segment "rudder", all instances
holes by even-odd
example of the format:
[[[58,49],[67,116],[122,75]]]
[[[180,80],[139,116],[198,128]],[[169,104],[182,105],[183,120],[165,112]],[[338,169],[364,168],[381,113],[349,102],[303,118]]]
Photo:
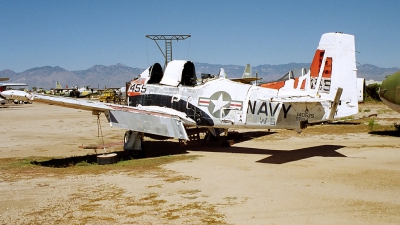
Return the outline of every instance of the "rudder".
[[[340,33],[327,33],[322,35],[315,55],[310,68],[311,85],[311,89],[315,89],[322,98],[334,99],[337,91],[340,88],[344,88],[334,118],[340,118],[352,115],[358,113],[357,77],[355,49],[355,43],[354,36],[352,35]],[[315,88],[319,87],[317,91]]]

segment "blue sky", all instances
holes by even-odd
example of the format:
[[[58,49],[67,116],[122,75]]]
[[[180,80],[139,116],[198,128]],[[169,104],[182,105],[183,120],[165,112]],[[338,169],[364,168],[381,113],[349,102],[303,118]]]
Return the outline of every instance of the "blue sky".
[[[216,1],[204,0],[200,1],[182,0],[159,1],[151,0],[142,1],[108,0],[85,1],[63,0],[36,1],[0,0],[0,71],[8,68],[18,73],[34,67],[49,66],[59,66],[68,70],[83,70],[99,64],[108,66],[120,63],[133,67],[144,68],[156,62],[164,63],[163,57],[155,42],[144,37],[149,34],[190,34],[191,38],[183,41],[173,42],[173,58],[189,60],[202,63],[244,65],[249,62],[254,66],[265,64],[306,63],[311,61],[322,33],[339,31],[355,35],[357,53],[357,61],[361,64],[369,63],[381,67],[400,67],[400,46],[399,42],[400,32],[400,18],[398,14],[400,7],[400,1],[387,0],[379,1],[366,0],[360,1],[287,0],[275,1],[234,1],[222,0]],[[160,42],[160,46],[164,49],[164,42]]]

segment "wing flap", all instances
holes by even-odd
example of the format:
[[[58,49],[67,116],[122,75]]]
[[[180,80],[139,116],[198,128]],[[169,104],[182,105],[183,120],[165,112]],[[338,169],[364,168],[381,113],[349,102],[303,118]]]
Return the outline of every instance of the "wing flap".
[[[145,113],[134,110],[127,111],[119,110],[110,110],[108,115],[109,121],[111,126],[132,130],[140,132],[149,133],[169,137],[187,140],[189,140],[187,133],[182,121],[179,117],[175,116],[167,115],[162,115],[158,113],[147,112]]]

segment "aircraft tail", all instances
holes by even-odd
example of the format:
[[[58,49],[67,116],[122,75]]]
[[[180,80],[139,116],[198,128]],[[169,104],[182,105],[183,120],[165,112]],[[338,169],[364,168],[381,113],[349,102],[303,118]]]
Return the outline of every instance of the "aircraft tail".
[[[61,85],[60,85],[59,81],[56,81],[56,88],[58,89],[62,89]]]
[[[221,67],[218,75],[218,77],[228,78],[226,77],[228,77],[224,69],[222,68]]]
[[[242,78],[251,78],[252,76],[252,70],[250,64],[246,64],[246,66],[242,76]]]
[[[260,86],[279,90],[278,96],[292,96],[300,93],[301,96],[307,95],[317,97],[323,100],[329,100],[333,102],[331,106],[331,113],[326,117],[330,120],[354,115],[358,113],[358,94],[363,87],[357,84],[357,75],[355,49],[355,44],[354,35],[338,33],[329,33],[323,34],[321,38],[310,68],[309,72],[293,79],[288,77],[282,80],[266,83]]]
[[[340,118],[352,115],[358,113],[357,75],[355,49],[355,43],[354,36],[352,35],[340,33],[327,33],[322,35],[321,39],[310,68],[310,76],[311,90],[315,90],[322,98],[330,99],[334,100],[336,98],[338,105],[333,118]],[[341,89],[343,89],[339,101],[337,94]]]

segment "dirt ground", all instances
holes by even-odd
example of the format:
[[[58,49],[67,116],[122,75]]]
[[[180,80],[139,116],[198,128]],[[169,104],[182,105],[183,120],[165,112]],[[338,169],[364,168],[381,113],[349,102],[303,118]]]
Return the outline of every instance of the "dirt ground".
[[[27,105],[11,105],[7,108],[0,108],[0,114],[2,130],[0,138],[0,224],[400,224],[400,164],[399,135],[392,124],[400,119],[400,115],[380,103],[359,104],[360,113],[350,119],[361,124],[328,124],[311,126],[299,134],[293,131],[281,130],[236,130],[244,135],[231,147],[221,147],[216,144],[192,144],[180,146],[174,141],[159,141],[147,140],[148,154],[144,159],[123,160],[114,166],[102,166],[89,163],[94,156],[94,150],[87,147],[105,144],[107,151],[122,151],[122,138],[124,130],[109,127],[104,115],[100,116],[101,133],[98,128],[97,117],[90,112],[37,103]],[[76,160],[70,165],[57,167],[53,160]]]

